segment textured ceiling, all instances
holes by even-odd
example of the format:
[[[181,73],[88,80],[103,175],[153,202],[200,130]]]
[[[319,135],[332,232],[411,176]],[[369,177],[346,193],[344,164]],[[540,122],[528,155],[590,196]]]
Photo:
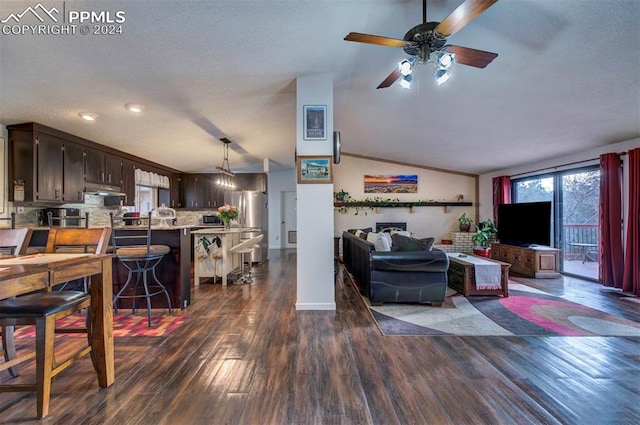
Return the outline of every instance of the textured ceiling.
[[[400,38],[423,19],[421,0],[169,1],[41,1],[45,7],[71,10],[126,12],[121,35],[0,35],[0,123],[38,122],[186,172],[209,172],[222,162],[221,136],[232,140],[229,162],[235,171],[260,171],[265,157],[277,162],[276,168],[293,168],[296,104],[295,77],[312,73],[331,73],[334,77],[334,128],[341,131],[344,152],[473,173],[481,173],[640,137],[640,0],[501,0],[451,38],[448,42],[500,54],[485,70],[456,65],[454,77],[444,86],[434,86],[431,63],[417,68],[417,84],[409,92],[396,85],[380,91],[375,88],[404,56],[402,49],[342,41],[349,31]],[[428,21],[440,21],[459,5],[462,0],[429,0]],[[0,21],[39,2],[35,1],[0,1]],[[124,103],[146,104],[146,112],[136,117],[125,110]],[[93,111],[100,115],[95,123],[85,123],[77,117],[79,111]],[[33,16],[24,15],[21,23],[38,24]]]

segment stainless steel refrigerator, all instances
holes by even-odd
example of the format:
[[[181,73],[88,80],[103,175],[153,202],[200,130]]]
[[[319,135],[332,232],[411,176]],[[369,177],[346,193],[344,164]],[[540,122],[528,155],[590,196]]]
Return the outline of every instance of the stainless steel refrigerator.
[[[227,191],[224,196],[225,203],[237,206],[239,210],[238,223],[241,227],[249,227],[255,229],[251,231],[243,233],[241,239],[249,239],[258,236],[260,233],[264,235],[259,247],[255,248],[251,256],[252,263],[262,263],[268,260],[268,206],[267,195],[260,191]]]

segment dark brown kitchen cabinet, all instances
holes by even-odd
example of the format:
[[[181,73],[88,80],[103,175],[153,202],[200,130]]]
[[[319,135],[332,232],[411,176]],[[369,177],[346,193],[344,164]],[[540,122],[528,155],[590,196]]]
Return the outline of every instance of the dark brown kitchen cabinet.
[[[213,209],[218,207],[223,204],[224,196],[224,192],[221,187],[216,183],[218,179],[218,174],[182,174],[181,179],[182,185],[181,185],[184,202],[183,207],[188,208]]]
[[[84,185],[84,151],[83,147],[60,137],[41,131],[36,126],[9,126],[9,177],[10,181],[19,180],[24,181],[24,202],[66,203],[84,203],[83,189]],[[16,202],[13,190],[9,190],[9,200]]]
[[[87,148],[85,160],[85,177],[87,182],[112,185],[115,186],[121,186],[122,174],[122,158],[96,149]]]
[[[136,162],[126,159],[122,159],[122,173],[121,178],[122,184],[121,189],[125,196],[121,198],[122,202],[124,206],[135,206],[135,171],[137,164]]]
[[[63,148],[63,200],[67,203],[84,203],[84,147],[70,142],[65,142]]]
[[[170,201],[169,206],[172,208],[182,208],[183,204],[181,196],[181,185],[182,175],[175,173],[170,176]]]
[[[219,186],[216,183],[217,178],[215,174],[201,174],[200,190],[202,194],[202,206],[205,208],[218,208],[218,195],[217,195]]]
[[[268,191],[267,190],[267,175],[263,173],[244,173],[240,174],[236,174],[235,179],[236,190],[256,190],[264,192]]]
[[[63,202],[63,150],[64,142],[63,140],[47,134],[37,134],[35,137],[36,153],[36,168],[37,172],[36,181],[36,201]]]
[[[201,182],[201,178],[199,174],[184,174],[182,180],[182,190],[184,198],[184,208],[202,208],[202,199]]]
[[[86,182],[108,185],[126,193],[127,197],[113,196],[104,196],[104,205],[119,205],[121,197],[124,205],[133,206],[135,201],[135,168],[152,171],[162,175],[181,175],[178,170],[163,167],[146,160],[38,123],[30,122],[7,126],[8,134],[8,163],[9,201],[14,202],[30,202],[54,204],[65,203],[84,203]],[[22,190],[14,189],[14,181],[23,183]],[[180,190],[176,189],[175,199],[179,202]],[[115,199],[114,204],[109,198]]]

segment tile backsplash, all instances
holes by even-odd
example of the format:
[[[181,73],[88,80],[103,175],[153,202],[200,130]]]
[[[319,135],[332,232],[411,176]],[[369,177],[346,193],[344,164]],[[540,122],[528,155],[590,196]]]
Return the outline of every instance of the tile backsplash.
[[[47,205],[37,206],[33,206],[33,204],[23,205],[24,212],[21,214],[16,214],[16,227],[34,227],[39,226],[37,212],[47,207],[53,207],[76,208],[80,210],[80,216],[89,213],[89,227],[101,227],[110,225],[109,212],[118,212],[119,206],[105,206],[103,197],[95,195],[85,195],[85,203],[80,204]],[[202,216],[207,215],[215,214],[216,209],[210,209],[206,210],[176,210],[177,221],[177,225],[197,225],[201,224]],[[16,212],[16,204],[9,202],[9,212]],[[128,211],[134,211],[133,207],[127,207]],[[43,225],[47,227],[46,221]]]

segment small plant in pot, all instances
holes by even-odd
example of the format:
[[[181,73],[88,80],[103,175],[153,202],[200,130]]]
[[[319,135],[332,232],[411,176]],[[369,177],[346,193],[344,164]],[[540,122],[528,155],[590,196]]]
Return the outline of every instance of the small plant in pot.
[[[350,194],[342,189],[338,192],[334,193],[335,200],[339,202],[345,202],[349,201],[350,197]]]
[[[476,244],[473,250],[474,254],[479,255],[485,257],[490,257],[490,249],[489,244],[494,235],[497,233],[497,229],[491,219],[487,219],[486,221],[480,224],[480,226],[476,226],[476,232],[472,239]]]
[[[461,232],[469,232],[471,224],[473,220],[469,217],[467,216],[465,211],[459,218],[459,228]]]

